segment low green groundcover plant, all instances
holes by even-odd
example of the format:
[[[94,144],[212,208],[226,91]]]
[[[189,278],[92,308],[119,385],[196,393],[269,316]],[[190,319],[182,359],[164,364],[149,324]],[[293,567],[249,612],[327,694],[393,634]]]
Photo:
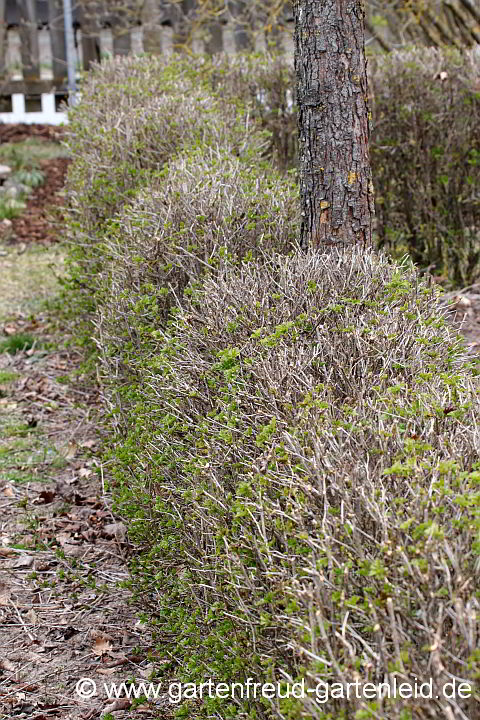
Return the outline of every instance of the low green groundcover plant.
[[[11,354],[15,354],[20,351],[28,350],[32,348],[35,342],[35,338],[31,335],[27,333],[16,333],[0,340],[0,352],[7,352]]]

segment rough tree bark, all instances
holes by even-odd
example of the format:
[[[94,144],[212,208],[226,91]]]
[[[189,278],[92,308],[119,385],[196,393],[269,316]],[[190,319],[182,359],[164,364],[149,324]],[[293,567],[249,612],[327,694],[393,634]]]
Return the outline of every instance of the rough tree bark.
[[[364,12],[362,0],[294,0],[295,30],[295,67],[296,71],[300,161],[300,186],[302,210],[301,247],[337,246],[344,247],[360,243],[367,247],[371,242],[374,206],[368,144],[369,130],[369,116],[366,65],[364,41]]]

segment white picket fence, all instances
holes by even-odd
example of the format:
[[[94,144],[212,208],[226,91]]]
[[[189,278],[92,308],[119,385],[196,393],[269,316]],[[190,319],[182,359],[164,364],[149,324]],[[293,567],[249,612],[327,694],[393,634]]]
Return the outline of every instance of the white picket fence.
[[[18,123],[59,125],[68,123],[68,117],[66,112],[58,107],[62,100],[67,100],[64,95],[56,96],[54,92],[44,93],[38,96],[29,96],[19,92],[10,95],[10,108],[0,112],[0,123],[11,124]],[[10,71],[9,75],[12,80],[22,80],[21,65],[20,38],[16,30],[9,30],[7,37],[6,64]],[[40,79],[48,81],[53,78],[52,69],[51,44],[48,29],[44,28],[38,30],[40,62]],[[100,34],[100,45],[102,57],[108,57],[114,51],[111,29],[103,29]],[[139,53],[143,51],[141,28],[132,30],[132,52]],[[78,32],[77,67],[82,67],[83,60],[82,55],[81,32]],[[4,96],[3,101],[8,103],[8,97]]]
[[[40,97],[40,109],[29,110],[29,98],[21,93],[16,93],[11,95],[11,104],[12,108],[10,112],[0,112],[0,123],[13,124],[13,123],[58,125],[68,123],[67,113],[57,109],[58,102],[54,93],[43,93]]]
[[[11,107],[7,110],[0,113],[0,123],[6,123],[48,124],[57,125],[68,122],[67,113],[58,109],[59,97],[51,92],[34,97],[26,96],[21,93],[11,94]],[[14,30],[9,30],[7,41],[6,64],[10,71],[11,80],[22,80],[21,66],[20,39],[18,33]],[[40,80],[49,80],[53,78],[52,69],[51,44],[48,29],[44,28],[38,31],[40,62]],[[113,55],[113,41],[111,29],[107,28],[100,31],[100,50],[102,58]],[[131,33],[131,45],[132,53],[139,54],[143,52],[143,31],[141,26],[133,29]],[[165,26],[162,30],[162,44],[163,52],[168,55],[172,52],[173,30]],[[234,52],[233,27],[225,26],[223,32],[223,41],[226,52]],[[293,45],[291,35],[286,33],[283,42],[284,53],[293,60]],[[83,64],[81,34],[79,30],[77,40],[77,67],[81,68]],[[261,51],[265,49],[265,39],[260,33],[256,41],[256,50]],[[203,42],[194,40],[193,51],[203,52]]]

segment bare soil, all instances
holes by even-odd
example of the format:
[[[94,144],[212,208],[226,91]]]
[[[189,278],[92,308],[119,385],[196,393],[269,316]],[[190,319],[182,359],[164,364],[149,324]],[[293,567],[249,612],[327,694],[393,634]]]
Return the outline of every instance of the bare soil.
[[[61,206],[63,199],[61,192],[64,185],[69,159],[64,157],[43,160],[39,165],[45,176],[45,182],[29,196],[26,210],[18,217],[12,220],[13,235],[10,242],[19,243],[34,243],[49,244],[58,240],[58,225],[60,218],[55,216],[55,210]]]
[[[0,123],[0,143],[17,142],[33,138],[40,138],[47,140],[60,141],[64,129],[60,126],[20,124],[6,124]]]

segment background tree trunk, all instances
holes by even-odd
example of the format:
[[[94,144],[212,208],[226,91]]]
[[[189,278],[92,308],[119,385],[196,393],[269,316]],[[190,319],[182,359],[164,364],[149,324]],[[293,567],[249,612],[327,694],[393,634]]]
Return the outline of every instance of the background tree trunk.
[[[368,145],[369,129],[369,112],[367,102],[367,81],[364,42],[364,12],[361,0],[294,0],[295,28],[295,66],[296,70],[300,161],[300,184],[302,211],[301,246],[345,246],[360,243],[366,246],[371,244],[374,205]]]

